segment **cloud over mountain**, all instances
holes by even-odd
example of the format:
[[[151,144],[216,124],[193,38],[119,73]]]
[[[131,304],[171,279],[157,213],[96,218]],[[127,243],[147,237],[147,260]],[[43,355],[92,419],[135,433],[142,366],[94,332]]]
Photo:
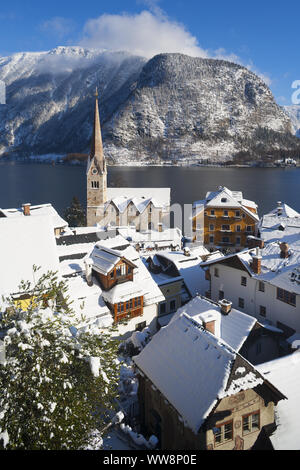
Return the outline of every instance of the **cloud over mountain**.
[[[86,24],[84,28],[84,37],[81,41],[80,45],[91,48],[114,50],[125,50],[137,55],[150,58],[159,53],[170,52],[178,52],[196,57],[208,57],[208,53],[200,47],[196,38],[181,24],[171,20],[158,11],[154,13],[145,10],[140,13],[132,15],[126,13],[118,15],[104,14],[95,19],[90,19]]]

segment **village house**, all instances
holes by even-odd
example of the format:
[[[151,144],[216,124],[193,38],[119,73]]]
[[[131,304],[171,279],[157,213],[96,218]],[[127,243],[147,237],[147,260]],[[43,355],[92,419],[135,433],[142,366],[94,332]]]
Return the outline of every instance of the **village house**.
[[[245,250],[241,252],[223,257],[218,260],[208,261],[202,265],[207,268],[207,279],[210,279],[210,298],[216,301],[226,298],[232,302],[233,307],[252,315],[264,324],[268,324],[283,331],[285,338],[289,338],[295,333],[300,333],[300,318],[298,314],[300,306],[300,250],[298,245],[289,246],[283,242],[271,242],[261,249],[257,248]]]
[[[154,334],[156,330],[156,319],[158,311],[158,304],[164,300],[164,296],[144,265],[138,253],[122,236],[119,235],[113,238],[109,238],[96,243],[92,251],[85,259],[85,274],[86,282],[91,286],[97,283],[101,289],[101,295],[106,304],[109,309],[113,322],[117,327],[117,331],[121,336],[128,335],[136,330],[141,330],[148,326]]]
[[[275,422],[274,406],[286,397],[276,388],[250,363],[224,341],[203,328],[203,324],[183,312],[167,326],[161,329],[138,355],[133,358],[139,377],[139,401],[142,426],[141,430],[145,436],[154,435],[159,439],[159,449],[176,450],[235,450],[244,450],[252,448],[260,435]]]
[[[96,91],[96,96],[93,133],[91,149],[88,161],[86,174],[87,178],[87,225],[92,226],[96,224],[104,228],[112,226],[130,226],[135,228],[139,231],[152,230],[162,231],[165,227],[169,227],[170,207],[170,188],[129,188],[107,187],[107,166],[103,151],[99,112],[98,105],[98,94]]]
[[[165,326],[170,320],[176,311],[185,303],[190,299],[190,295],[187,289],[182,276],[180,276],[177,269],[168,269],[164,271],[163,266],[159,261],[156,255],[152,256],[144,257],[143,261],[150,273],[153,279],[159,287],[164,297],[164,299],[159,303],[158,310],[157,324],[158,330],[161,326]]]
[[[237,251],[247,246],[247,235],[257,235],[257,227],[259,220],[257,213],[257,206],[255,202],[243,198],[242,192],[238,191],[232,191],[225,187],[221,187],[216,191],[207,193],[205,199],[193,203],[193,237],[194,241],[199,241],[203,240],[204,245],[210,250],[217,249],[231,251]]]
[[[223,255],[219,252],[211,253],[203,246],[198,246],[193,248],[186,247],[183,249],[176,249],[159,252],[154,253],[147,258],[148,269],[154,274],[163,274],[172,277],[182,277],[186,288],[183,292],[182,303],[199,294],[204,295],[209,289],[209,283],[206,279],[205,271],[202,268],[202,262],[211,259],[219,258]]]
[[[22,204],[22,208],[0,209],[0,218],[12,218],[40,216],[48,216],[51,220],[52,224],[52,228],[54,232],[55,236],[59,236],[66,231],[68,227],[68,223],[62,219],[55,209],[51,204],[31,205],[30,203]]]

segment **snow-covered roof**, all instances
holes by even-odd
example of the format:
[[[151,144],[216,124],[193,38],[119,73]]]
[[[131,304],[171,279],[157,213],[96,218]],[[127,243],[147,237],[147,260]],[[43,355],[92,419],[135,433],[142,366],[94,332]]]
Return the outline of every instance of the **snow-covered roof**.
[[[300,401],[300,353],[299,351],[289,355],[257,366],[257,369],[275,386],[286,395],[287,400],[283,400],[278,403],[275,412],[277,428],[270,438],[270,439],[275,450],[300,450],[300,409],[299,405]]]
[[[92,286],[89,286],[84,278],[80,275],[69,278],[65,281],[67,285],[68,289],[67,293],[72,301],[71,308],[75,312],[77,321],[75,326],[79,327],[87,324],[91,322],[98,322],[98,326],[104,327],[109,326],[113,323],[113,320],[110,312],[102,297],[102,291],[95,278]]]
[[[144,291],[143,287],[138,283],[132,281],[128,281],[128,282],[121,284],[116,285],[108,291],[103,291],[102,294],[104,299],[111,304],[116,304],[122,301],[122,303],[134,298],[144,296]]]
[[[60,274],[63,276],[67,276],[84,271],[85,268],[84,261],[85,256],[92,251],[97,241],[102,237],[108,237],[110,232],[101,232],[94,228],[88,231],[82,230],[77,231],[77,229],[63,234],[65,235],[56,238],[57,247],[60,263]]]
[[[220,186],[217,191],[213,191],[207,192],[206,197],[206,201],[212,200],[213,199],[217,197],[221,194],[227,195],[236,200],[240,202],[243,198],[243,195],[241,191],[232,191],[226,187]]]
[[[170,204],[170,188],[107,188],[107,199],[110,203],[112,201],[117,206],[121,213],[125,211],[130,202],[133,202],[139,212],[143,212],[149,203],[152,202],[155,207],[169,208]]]
[[[108,269],[109,273],[110,268],[119,259],[123,258],[130,262],[134,267],[134,281],[135,289],[143,292],[145,305],[149,305],[163,301],[165,299],[156,283],[154,281],[135,248],[130,245],[129,242],[120,235],[115,236],[117,237],[107,239],[97,243],[91,254],[87,255],[87,257],[92,258],[95,264],[94,267],[98,266],[99,260],[104,269]],[[94,253],[99,253],[99,251],[102,253],[107,252],[107,258],[97,259]],[[130,285],[130,281],[123,284],[125,291]],[[116,298],[118,297],[119,293],[118,291],[118,295],[116,293]],[[118,289],[115,290],[117,293]]]
[[[242,199],[242,200],[241,204],[246,207],[251,208],[257,210],[257,204],[253,201],[246,199]]]
[[[44,204],[38,205],[30,206],[30,216],[24,216],[23,208],[1,209],[0,210],[5,216],[9,218],[14,217],[23,217],[42,216],[42,215],[46,216],[50,216],[52,221],[53,227],[55,229],[60,228],[64,228],[68,227],[68,223],[63,219],[60,216],[51,204]]]
[[[236,309],[232,309],[228,315],[221,314],[220,306],[209,300],[197,296],[178,310],[171,321],[175,321],[177,317],[184,313],[201,323],[215,320],[215,335],[221,339],[235,350],[239,351],[251,332],[256,323],[256,319]]]
[[[92,252],[89,257],[93,262],[93,268],[98,272],[102,274],[107,275],[116,265],[122,258],[119,252],[117,252],[108,248],[105,248],[100,245],[96,244]]]
[[[19,293],[18,286],[22,280],[34,283],[40,276],[48,271],[58,271],[59,265],[55,239],[51,217],[47,216],[38,216],[34,217],[16,217],[0,218],[0,261],[0,294],[4,294]],[[33,273],[33,264],[41,268],[37,273]]]
[[[300,250],[292,248],[290,250],[290,256],[286,259],[280,257],[280,249],[278,241],[277,242],[269,243],[260,251],[262,257],[261,264],[261,274],[257,275],[253,273],[253,276],[262,281],[268,282],[275,286],[295,293],[300,294]],[[239,254],[239,258],[251,269],[250,264],[252,260],[251,254],[256,252],[250,251]]]
[[[286,204],[284,203],[278,202],[278,204],[276,208],[272,210],[267,214],[265,215],[266,217],[270,216],[274,216],[282,218],[300,218],[300,213],[299,213],[295,210]]]
[[[254,388],[263,382],[261,375],[246,361],[224,342],[208,332],[203,330],[201,324],[185,314],[181,314],[166,327],[161,328],[139,355],[133,358],[139,370],[149,378],[154,385],[174,407],[181,416],[186,424],[196,433],[220,399],[243,390]],[[237,356],[244,366],[243,371],[239,368],[233,378],[231,373]]]
[[[155,199],[153,198],[144,198],[140,197],[128,198],[125,196],[120,196],[115,198],[114,198],[106,202],[105,207],[106,209],[112,202],[116,207],[120,213],[124,213],[127,208],[132,203],[135,209],[135,210],[141,214],[145,211],[149,204],[153,204],[154,207],[159,208],[163,206]]]
[[[171,276],[164,273],[160,273],[154,274],[156,273],[151,273],[152,278],[154,279],[158,286],[162,286],[168,284],[176,282],[183,281],[183,277],[181,276]],[[144,263],[146,263],[146,259],[144,257]]]
[[[60,258],[67,258],[71,259],[71,258],[75,259],[77,255],[81,255],[86,254],[92,250],[95,245],[95,241],[90,243],[82,243],[66,245],[58,245],[57,247],[57,251]]]
[[[131,243],[140,243],[140,244],[152,242],[155,247],[155,244],[171,245],[173,244],[181,246],[182,234],[181,230],[177,228],[166,229],[161,232],[153,230],[141,231],[137,231],[135,227],[118,227],[117,230],[120,235],[121,235]]]
[[[200,246],[190,250],[190,256],[186,256],[183,251],[165,251],[161,253],[157,253],[157,256],[164,258],[174,264],[179,274],[184,280],[185,284],[191,295],[193,297],[199,294],[204,294],[209,288],[209,282],[205,278],[205,271],[200,267],[204,257],[209,257],[210,255],[209,251],[204,246]]]
[[[239,208],[243,207],[244,211],[249,215],[258,220],[258,216],[247,208],[251,208],[257,210],[257,204],[253,201],[243,199],[243,194],[239,191],[232,191],[225,187],[219,187],[218,191],[212,192],[208,192],[206,195],[205,207],[214,207],[235,208]]]
[[[296,244],[300,247],[300,214],[295,211],[285,204],[280,205],[282,206],[276,208],[268,214],[264,215],[260,221],[259,225],[259,229],[261,237],[265,242],[270,242],[284,239],[289,245]]]
[[[280,242],[273,242],[265,245],[265,247],[259,251],[261,258],[261,274],[255,274],[252,270],[251,264],[254,256],[256,253],[256,249],[249,249],[214,260],[209,260],[202,265],[206,266],[218,263],[225,263],[231,258],[235,258],[239,259],[241,263],[249,274],[250,275],[261,281],[267,282],[279,288],[298,294],[300,294],[300,250],[297,245],[291,245],[289,252],[290,254],[288,258],[280,258]]]

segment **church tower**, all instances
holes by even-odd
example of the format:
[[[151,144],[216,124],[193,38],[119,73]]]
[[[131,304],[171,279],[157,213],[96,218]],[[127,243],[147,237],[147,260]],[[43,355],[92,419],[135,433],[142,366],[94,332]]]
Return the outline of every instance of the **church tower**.
[[[107,200],[107,173],[106,162],[104,157],[101,132],[98,102],[98,92],[96,88],[96,93],[93,133],[91,148],[87,166],[87,226],[94,226],[101,218],[104,204]]]

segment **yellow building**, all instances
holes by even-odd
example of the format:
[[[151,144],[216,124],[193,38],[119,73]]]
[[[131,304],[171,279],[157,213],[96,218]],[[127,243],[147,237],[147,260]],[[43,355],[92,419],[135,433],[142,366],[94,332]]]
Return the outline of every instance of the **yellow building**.
[[[208,249],[227,249],[231,251],[240,250],[247,246],[247,238],[249,235],[256,236],[259,219],[257,212],[257,206],[255,202],[244,199],[242,192],[231,191],[225,187],[221,187],[215,192],[208,192],[205,200],[195,202],[193,206],[193,236],[194,240],[200,241],[199,232],[201,235],[201,240]]]

